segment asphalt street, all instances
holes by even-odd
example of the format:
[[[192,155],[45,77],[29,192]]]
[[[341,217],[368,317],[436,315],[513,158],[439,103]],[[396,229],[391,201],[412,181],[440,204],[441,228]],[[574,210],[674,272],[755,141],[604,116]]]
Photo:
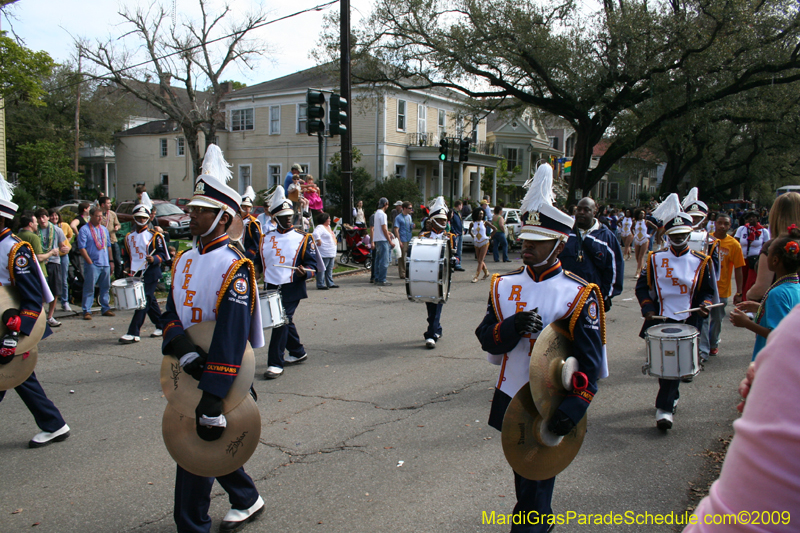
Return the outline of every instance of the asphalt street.
[[[257,350],[256,382],[262,421],[261,444],[246,466],[267,503],[266,513],[244,530],[250,532],[508,532],[508,526],[482,524],[483,513],[510,513],[515,502],[512,471],[503,457],[500,434],[486,424],[498,367],[488,364],[473,333],[485,312],[490,281],[470,284],[476,261],[465,251],[465,273],[457,273],[442,318],[444,335],[433,351],[424,348],[425,306],[408,301],[396,268],[390,267],[391,287],[374,287],[365,273],[338,278],[340,289],[317,292],[310,283],[309,298],[300,304],[295,320],[309,356],[307,363],[288,368],[282,378],[265,382],[266,348]],[[139,345],[120,345],[117,340],[126,330],[133,312],[123,311],[113,318],[97,317],[90,322],[71,316],[41,344],[37,375],[71,427],[71,438],[41,449],[27,449],[27,442],[38,430],[28,410],[12,390],[0,405],[3,430],[0,434],[0,531],[75,532],[131,532],[154,533],[174,531],[172,512],[175,465],[161,441],[161,419],[166,403],[159,386],[160,340],[147,337],[154,327],[147,321]],[[557,479],[553,505],[556,513],[655,513],[684,512],[689,484],[702,470],[705,450],[732,432],[738,385],[749,362],[754,335],[725,323],[720,353],[691,384],[683,384],[674,429],[663,435],[654,425],[657,379],[642,375],[645,342],[637,336],[642,321],[633,293],[635,263],[626,262],[625,290],[608,315],[609,378],[602,381],[588,414],[588,433],[578,457]],[[583,526],[574,524],[558,526],[556,532],[674,531],[673,526]],[[215,484],[210,514],[216,526],[230,507],[224,491]],[[513,264],[488,262],[491,272],[503,272],[521,264],[517,256]]]

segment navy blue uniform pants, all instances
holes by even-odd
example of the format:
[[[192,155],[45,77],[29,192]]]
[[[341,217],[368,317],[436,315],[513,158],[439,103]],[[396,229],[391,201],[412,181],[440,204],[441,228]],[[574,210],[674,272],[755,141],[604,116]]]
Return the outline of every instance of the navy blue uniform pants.
[[[664,411],[673,412],[675,407],[675,403],[679,397],[679,390],[680,380],[668,380],[659,378],[659,389],[656,400],[656,408],[664,410]]]
[[[442,329],[440,324],[440,320],[443,303],[441,301],[437,304],[426,302],[428,328],[424,334],[424,339],[439,339],[442,335]]]
[[[65,422],[61,414],[52,401],[46,395],[34,372],[27,380],[14,389],[25,404],[33,416],[38,427],[45,432],[51,433],[56,431],[64,426]],[[6,391],[0,391],[0,402],[4,398]]]
[[[541,481],[529,480],[514,472],[517,502],[513,512],[523,514],[521,523],[512,525],[511,533],[545,533],[549,527],[546,515],[552,515],[551,501],[554,489],[555,477]]]
[[[290,356],[299,357],[305,354],[305,349],[300,340],[296,327],[293,322],[293,316],[300,302],[300,300],[291,302],[283,301],[283,306],[288,320],[287,324],[277,328],[273,328],[268,349],[268,365],[283,368],[284,364],[284,351],[288,349]]]
[[[135,311],[128,329],[128,335],[136,336],[140,336],[140,330],[144,322],[146,316],[148,316],[157,329],[162,329],[161,314],[161,310],[155,295],[156,288],[158,283],[158,278],[154,281],[144,283],[147,307]]]
[[[203,477],[192,474],[177,466],[175,494],[174,519],[179,533],[208,533],[211,529],[212,522],[208,514],[211,498],[211,492],[214,481],[216,479],[228,494],[232,509],[245,510],[254,505],[258,498],[258,492],[252,480],[242,467],[231,473],[217,478]]]

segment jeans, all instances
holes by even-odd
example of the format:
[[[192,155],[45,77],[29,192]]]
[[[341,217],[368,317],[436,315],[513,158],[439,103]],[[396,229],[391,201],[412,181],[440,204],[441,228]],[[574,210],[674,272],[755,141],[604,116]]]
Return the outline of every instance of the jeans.
[[[710,350],[718,347],[722,323],[726,316],[725,310],[729,298],[720,298],[719,301],[725,305],[709,309],[710,314],[708,318],[703,321],[703,325],[700,332],[699,349],[700,354],[705,354],[704,360],[709,355]]]
[[[94,297],[94,287],[98,284],[100,292],[99,297],[102,314],[109,311],[110,266],[98,266],[84,262],[84,279],[82,305],[83,314],[91,314],[91,309]]]
[[[322,257],[325,268],[324,276],[320,275],[316,275],[316,280],[317,288],[321,288],[326,286],[331,287],[330,286],[334,285],[332,275],[335,261],[335,257],[325,258],[327,257]]]
[[[121,257],[120,247],[118,242],[110,244],[112,252],[114,267],[113,272],[116,279],[122,278],[122,272],[123,266],[122,262]]]
[[[376,253],[375,262],[375,283],[382,283],[386,282],[387,271],[390,258],[391,247],[388,241],[377,241],[375,244]]]
[[[65,255],[61,257],[61,264],[62,276],[63,290],[60,298],[63,306],[69,303],[70,293],[70,287],[68,283],[68,273],[70,262],[69,258],[69,254],[65,254]]]
[[[457,259],[457,263],[460,267],[461,263],[462,257],[462,248],[463,234],[459,234],[456,238],[456,248],[455,252]]]
[[[498,248],[502,250],[503,262],[509,262],[507,251],[508,251],[508,244],[506,236],[503,232],[498,231],[493,235],[492,242],[492,248],[494,261],[497,262],[499,261],[499,252]]]

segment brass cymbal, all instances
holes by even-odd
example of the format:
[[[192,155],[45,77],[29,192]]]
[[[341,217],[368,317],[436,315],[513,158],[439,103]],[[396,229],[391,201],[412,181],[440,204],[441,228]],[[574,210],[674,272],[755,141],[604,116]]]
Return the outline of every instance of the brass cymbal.
[[[543,480],[548,479],[560,473],[573,461],[580,449],[586,432],[587,422],[585,415],[578,425],[555,446],[548,446],[542,443],[541,427],[545,421],[536,409],[529,387],[522,387],[510,403],[504,417],[501,436],[504,453],[507,461],[514,471],[526,479],[535,480]]]
[[[163,356],[160,378],[162,390],[170,406],[178,412],[186,416],[194,417],[196,408],[202,396],[202,390],[198,388],[198,381],[181,369],[178,359],[172,356]],[[236,407],[248,394],[254,378],[255,362],[253,350],[248,342],[243,356],[241,365],[226,398],[223,399],[223,413],[227,415],[228,411]],[[186,334],[194,344],[207,352],[210,346],[216,322],[212,320],[196,324],[185,330]]]
[[[38,348],[34,347],[26,354],[18,350],[11,362],[5,365],[0,365],[0,391],[4,391],[12,389],[18,386],[28,379],[33,372],[38,359]]]
[[[562,370],[566,359],[571,356],[573,351],[572,342],[552,325],[548,325],[539,335],[531,351],[529,376],[530,384],[530,389],[537,411],[549,421],[567,394],[562,381]]]
[[[46,314],[42,308],[40,313],[29,336],[21,334],[19,340],[16,351],[19,354],[29,351],[37,345],[41,340],[45,332],[46,326]],[[21,305],[21,297],[18,289],[12,286],[0,286],[0,315],[8,309],[12,308],[19,309]],[[0,338],[9,332],[7,327],[0,319]]]
[[[233,220],[230,226],[226,232],[228,236],[231,240],[236,241],[243,243],[244,224],[241,215],[237,213],[233,218]]]
[[[200,439],[196,432],[194,416],[186,416],[167,405],[162,420],[162,436],[168,451],[177,464],[189,472],[202,477],[216,477],[229,474],[245,464],[253,454],[258,445],[261,431],[261,420],[259,411],[253,398],[248,395],[232,410],[225,414],[227,425],[220,439],[211,442]]]

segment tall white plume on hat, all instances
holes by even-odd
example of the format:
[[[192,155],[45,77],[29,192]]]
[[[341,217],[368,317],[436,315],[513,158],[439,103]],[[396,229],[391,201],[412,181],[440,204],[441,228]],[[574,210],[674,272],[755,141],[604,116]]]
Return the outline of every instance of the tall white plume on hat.
[[[12,220],[19,206],[12,201],[14,187],[11,183],[5,180],[4,176],[0,173],[0,215],[1,215]]]
[[[533,177],[527,181],[524,185],[528,190],[521,203],[520,209],[522,213],[529,212],[538,212],[543,205],[552,206],[555,200],[553,189],[553,169],[549,164],[544,163],[537,168]]]
[[[293,214],[292,204],[286,198],[283,186],[277,185],[269,198],[269,211],[272,216],[278,217]]]
[[[142,197],[140,203],[145,206],[149,209],[152,210],[153,206],[153,204],[147,192],[146,191],[142,193]]]
[[[692,187],[689,192],[684,199],[681,204],[683,209],[685,210],[694,203],[696,203],[698,200],[699,191],[697,187]]]
[[[252,201],[256,199],[256,194],[252,186],[248,185],[246,189],[244,194],[241,196],[244,198],[248,198]]]
[[[207,174],[212,176],[223,183],[229,182],[233,176],[230,169],[232,165],[226,161],[220,148],[215,144],[210,144],[207,149],[202,165],[202,174]]]
[[[678,214],[682,212],[682,207],[678,195],[675,193],[671,193],[662,203],[658,205],[652,213],[653,217],[660,221],[662,225],[675,218]]]
[[[447,218],[448,210],[445,200],[444,196],[439,196],[433,200],[429,207],[430,213],[431,218]]]

